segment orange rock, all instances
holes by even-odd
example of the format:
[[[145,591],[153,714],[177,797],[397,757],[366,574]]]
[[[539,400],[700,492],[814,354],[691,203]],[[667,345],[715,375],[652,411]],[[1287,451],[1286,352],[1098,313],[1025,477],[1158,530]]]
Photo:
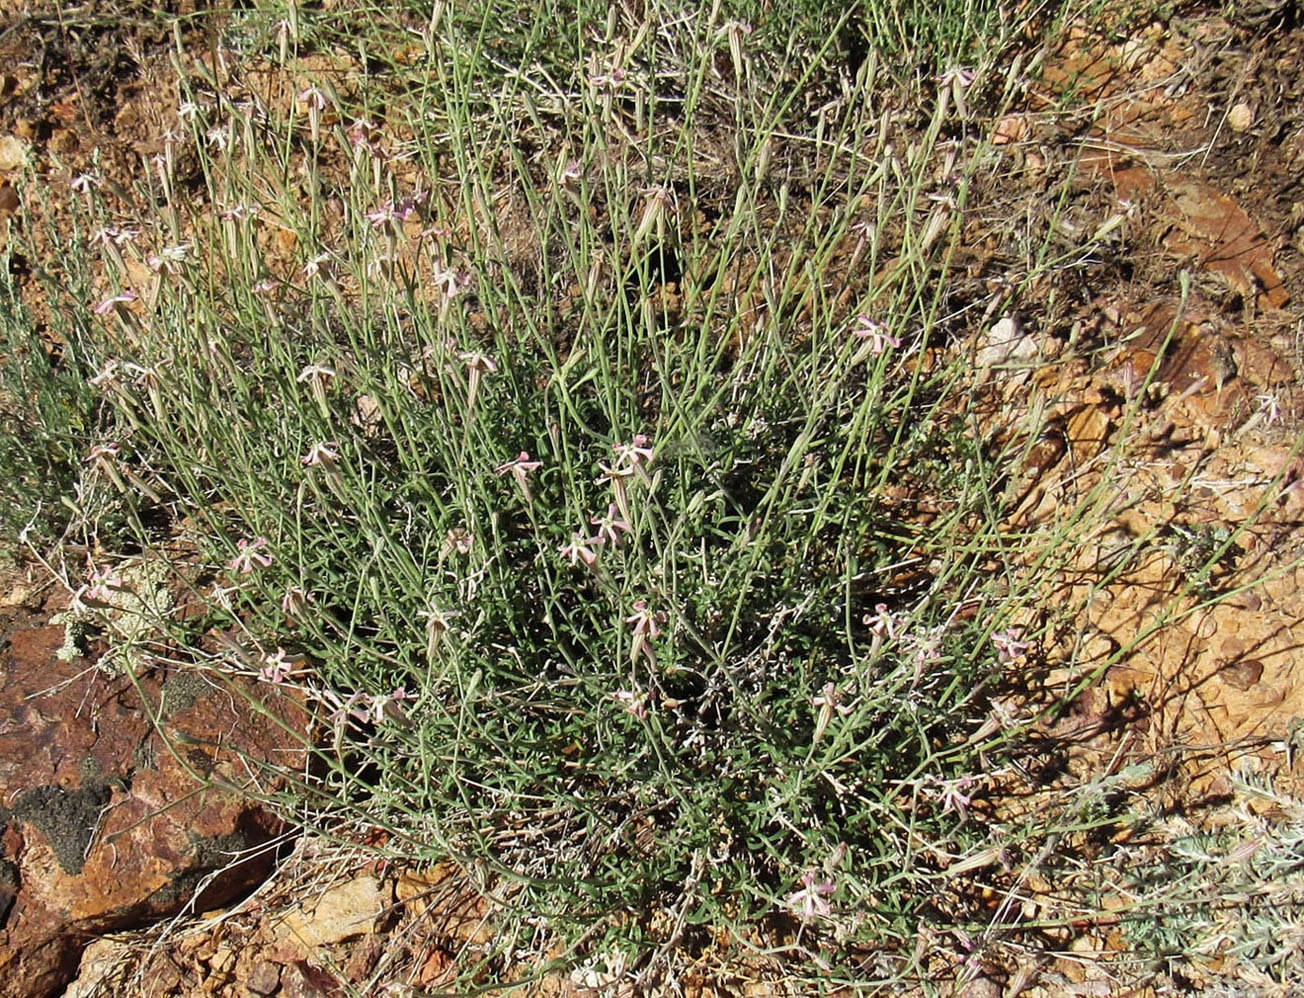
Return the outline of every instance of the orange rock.
[[[179,670],[166,676],[109,677],[83,658],[66,664],[54,656],[64,638],[62,626],[32,626],[15,631],[0,658],[0,802],[0,879],[13,882],[11,909],[0,922],[0,949],[9,963],[0,979],[0,998],[19,998],[60,992],[76,971],[81,951],[92,936],[140,926],[174,914],[193,902],[198,910],[219,906],[246,892],[269,873],[275,856],[262,846],[284,831],[281,822],[249,798],[212,784],[202,790],[194,774],[239,786],[259,763],[300,767],[302,749],[281,727],[243,706],[258,693],[243,680],[228,685]],[[265,705],[285,717],[288,731],[303,728],[291,701],[284,699]],[[173,742],[165,744],[140,701],[147,697]]]
[[[1007,115],[999,121],[992,135],[992,144],[1001,145],[1020,141],[1028,136],[1030,129],[1027,115],[1015,113]]]

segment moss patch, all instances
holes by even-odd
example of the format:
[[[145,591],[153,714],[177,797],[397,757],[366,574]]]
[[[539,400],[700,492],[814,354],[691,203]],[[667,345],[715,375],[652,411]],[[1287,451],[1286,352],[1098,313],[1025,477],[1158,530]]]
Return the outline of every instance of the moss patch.
[[[195,670],[183,669],[172,674],[162,687],[159,714],[162,719],[184,712],[194,705],[197,699],[210,691],[211,687]]]
[[[31,789],[20,796],[13,805],[12,812],[14,816],[30,824],[42,833],[51,846],[62,869],[69,875],[78,875],[83,867],[86,852],[94,836],[102,810],[111,797],[109,787],[103,783],[94,783],[76,791],[56,786],[44,786]]]

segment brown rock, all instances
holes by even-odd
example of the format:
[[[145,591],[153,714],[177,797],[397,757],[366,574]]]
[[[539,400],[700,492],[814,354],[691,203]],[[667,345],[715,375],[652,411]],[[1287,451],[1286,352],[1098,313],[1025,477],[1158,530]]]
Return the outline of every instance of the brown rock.
[[[61,626],[41,626],[13,631],[0,665],[0,998],[32,998],[60,993],[75,973],[82,948],[96,935],[140,926],[190,907],[198,912],[225,904],[257,885],[270,871],[275,855],[266,845],[286,829],[272,814],[237,791],[258,763],[297,766],[296,746],[280,727],[245,707],[257,692],[248,682],[183,670],[132,678],[108,676],[84,658],[65,664],[54,656],[64,637]],[[292,701],[282,698],[267,705],[301,731]],[[150,723],[151,712],[158,716],[167,740]]]
[[[328,973],[307,961],[301,960],[286,967],[282,975],[282,994],[289,998],[334,998],[342,993],[339,983]]]
[[[1264,669],[1262,663],[1254,659],[1239,659],[1221,668],[1218,674],[1220,679],[1237,690],[1244,692],[1248,691],[1261,679]]]
[[[1163,302],[1147,310],[1134,331],[1111,357],[1103,373],[1103,382],[1128,399],[1135,399],[1144,391],[1152,402],[1163,398],[1165,418],[1154,428],[1155,438],[1188,439],[1193,427],[1205,432],[1227,429],[1244,421],[1255,408],[1254,379],[1248,378],[1242,362],[1253,363],[1254,375],[1280,374],[1281,362],[1274,366],[1271,356],[1221,334],[1213,321],[1199,311],[1180,312],[1175,302]]]
[[[1283,386],[1290,387],[1295,379],[1291,367],[1281,355],[1269,345],[1259,340],[1246,337],[1233,340],[1232,345],[1235,352],[1235,359],[1240,375],[1253,384],[1266,390],[1275,389]]]
[[[70,984],[63,998],[95,998],[108,994],[124,994],[129,992],[128,979],[132,967],[133,947],[130,942],[112,937],[106,937],[90,943],[82,953],[77,979]]]
[[[984,966],[984,973],[964,986],[960,993],[963,998],[1002,998],[1004,990],[1001,981],[1004,975],[997,969]]]
[[[373,934],[366,937],[361,944],[353,947],[344,969],[344,974],[347,980],[355,984],[359,984],[372,974],[384,954],[388,951],[392,952],[395,947],[394,940],[378,934]]]
[[[251,970],[244,986],[253,994],[265,996],[273,994],[280,986],[280,969],[277,964],[267,961],[261,961]]]

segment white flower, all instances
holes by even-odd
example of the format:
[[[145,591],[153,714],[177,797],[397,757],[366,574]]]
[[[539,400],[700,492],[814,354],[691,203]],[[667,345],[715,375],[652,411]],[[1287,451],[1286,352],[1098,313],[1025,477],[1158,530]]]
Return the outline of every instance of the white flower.
[[[306,455],[301,458],[301,463],[309,467],[322,466],[330,469],[338,460],[339,456],[338,452],[339,444],[335,441],[327,441],[313,444]]]
[[[297,382],[302,383],[316,381],[320,381],[332,379],[337,376],[337,372],[321,365],[313,364],[304,367],[296,378]]]
[[[601,547],[603,543],[602,538],[585,538],[583,533],[577,531],[572,533],[572,538],[570,543],[559,548],[559,554],[568,559],[571,566],[575,566],[582,561],[586,567],[592,567],[596,564],[598,557],[596,549]]]
[[[324,92],[316,86],[308,86],[297,93],[297,99],[305,104],[309,110],[321,111],[327,107],[327,98]]]

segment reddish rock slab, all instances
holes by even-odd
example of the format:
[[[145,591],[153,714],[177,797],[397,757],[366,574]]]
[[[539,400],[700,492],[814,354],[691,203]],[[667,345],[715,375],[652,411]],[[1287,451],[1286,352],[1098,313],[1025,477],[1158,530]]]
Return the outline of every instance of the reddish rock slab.
[[[0,998],[42,998],[60,993],[75,974],[82,949],[95,935],[140,926],[188,909],[199,912],[226,905],[254,887],[271,872],[285,825],[243,791],[257,775],[261,791],[277,790],[276,771],[303,767],[304,749],[290,732],[304,730],[301,707],[285,696],[262,699],[265,689],[238,677],[218,676],[192,668],[172,669],[138,678],[108,676],[86,659],[63,663],[54,655],[64,640],[60,626],[22,626],[12,628],[0,650]]]
[[[1260,228],[1237,203],[1203,182],[1173,174],[1166,181],[1166,188],[1178,213],[1175,227],[1164,236],[1165,246],[1176,255],[1201,260],[1205,269],[1222,274],[1231,285],[1247,297],[1256,299],[1265,307],[1282,308],[1289,302],[1290,296],[1274,266],[1273,247]]]

